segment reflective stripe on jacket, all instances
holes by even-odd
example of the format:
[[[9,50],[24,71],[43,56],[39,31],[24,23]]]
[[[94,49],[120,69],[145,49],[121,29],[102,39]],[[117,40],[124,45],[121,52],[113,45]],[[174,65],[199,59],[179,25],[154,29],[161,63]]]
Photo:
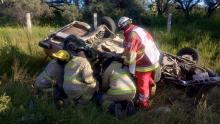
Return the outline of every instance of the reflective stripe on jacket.
[[[93,76],[93,71],[89,62],[86,58],[79,57],[75,57],[69,61],[66,65],[64,71],[64,81],[63,85],[64,91],[68,92],[70,91],[74,91],[81,92],[81,94],[87,90],[89,88],[95,88],[97,83]]]
[[[155,69],[159,68],[159,63],[156,63],[156,64],[146,67],[138,67],[137,65],[136,70],[136,71],[141,72],[147,72],[157,70]]]
[[[52,86],[52,83],[57,83],[55,84],[62,83],[63,81],[63,70],[64,70],[62,65],[58,64],[56,60],[51,60],[47,65],[43,71],[43,72],[40,73],[36,79],[35,83],[38,88],[48,88]]]
[[[103,82],[102,87],[104,91],[107,91],[107,94],[110,95],[123,95],[127,94],[134,93],[136,92],[136,88],[134,82],[134,81],[128,70],[129,69],[122,68],[121,63],[116,62],[112,62],[110,66],[106,69],[103,75]]]
[[[155,43],[149,33],[148,33],[143,29],[139,27],[138,27],[134,29],[133,28],[133,32],[136,32],[140,38],[141,40],[141,42],[144,46],[144,54],[147,55],[148,58],[153,65],[158,63],[159,61],[160,53]]]
[[[73,76],[69,75],[65,75],[64,77],[64,81],[67,82],[73,83],[71,82],[79,83],[80,84],[82,80],[81,76],[80,78],[79,75],[71,75]]]
[[[48,80],[48,83],[52,83],[53,82],[53,78],[51,77],[50,76],[48,72],[46,71],[48,70],[45,70],[41,73],[43,73],[43,77],[47,80]]]
[[[159,57],[160,55],[159,51],[156,46],[151,35],[148,32],[141,28],[134,25],[131,25],[124,33],[125,38],[124,45],[125,49],[124,53],[125,57],[125,63],[129,64],[130,66],[131,67],[136,69],[128,69],[133,70],[132,74],[135,71],[139,71],[143,72],[156,69],[159,61]],[[150,67],[152,66],[155,66],[155,68]]]

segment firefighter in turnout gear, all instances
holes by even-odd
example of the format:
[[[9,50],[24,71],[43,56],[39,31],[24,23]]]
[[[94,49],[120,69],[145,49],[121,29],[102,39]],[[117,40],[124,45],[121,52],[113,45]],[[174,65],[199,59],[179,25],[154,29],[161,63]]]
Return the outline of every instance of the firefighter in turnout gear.
[[[93,71],[89,62],[86,57],[87,57],[84,51],[86,50],[82,48],[80,48],[76,50],[76,54],[78,55],[72,57],[72,58],[66,65],[64,71],[64,81],[63,86],[64,90],[67,95],[69,101],[75,105],[83,105],[87,104],[92,97],[95,91],[97,90],[98,84],[94,77],[93,76]]]
[[[145,109],[149,108],[149,104],[150,100],[149,99],[151,95],[151,91],[152,87],[156,85],[154,81],[154,72],[159,66],[159,59],[160,53],[152,37],[148,32],[141,28],[137,26],[132,24],[132,19],[131,19],[127,17],[121,17],[119,20],[118,25],[119,29],[123,30],[124,36],[125,37],[124,42],[124,49],[125,47],[124,55],[125,63],[129,65],[129,69],[132,74],[134,74],[137,80],[136,81],[138,91],[139,95],[138,97],[137,104],[140,107]]]
[[[118,116],[122,116],[121,113],[122,109],[123,111],[123,106],[127,106],[130,101],[131,104],[135,96],[136,92],[135,82],[134,82],[133,78],[129,72],[128,68],[124,67],[122,67],[122,64],[116,61],[111,61],[109,60],[103,63],[104,69],[103,67],[104,72],[102,76],[102,82],[101,91],[104,92],[104,93],[100,99],[100,104],[101,104],[104,111],[115,112],[116,116],[116,117],[121,118]],[[123,105],[123,103],[126,103],[126,105]]]
[[[55,88],[55,95],[56,99],[60,99],[57,97],[65,97],[65,93],[63,91],[62,84],[63,86],[63,81],[64,67],[66,63],[67,63],[70,58],[70,56],[68,52],[64,50],[60,50],[56,53],[53,53],[52,56],[54,59],[49,62],[45,68],[38,76],[34,84],[34,88],[35,88],[39,91],[49,91],[54,88]],[[53,86],[55,87],[52,87]]]

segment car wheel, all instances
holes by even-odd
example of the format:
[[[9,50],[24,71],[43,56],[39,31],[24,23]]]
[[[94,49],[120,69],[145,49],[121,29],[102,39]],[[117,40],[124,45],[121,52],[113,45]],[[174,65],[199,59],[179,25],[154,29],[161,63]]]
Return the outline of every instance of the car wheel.
[[[106,25],[111,32],[115,33],[116,29],[116,25],[113,19],[109,17],[105,16],[103,17],[99,20],[98,26],[99,25]],[[106,31],[104,35],[104,38],[108,38],[112,36],[112,33],[111,33],[107,31]]]
[[[84,42],[84,41],[73,35],[71,35],[67,37],[64,41],[64,48],[62,49],[64,49],[73,54],[74,54],[77,49],[77,48],[81,47],[85,47],[86,45]]]
[[[198,53],[195,49],[187,47],[185,48],[183,48],[177,52],[177,56],[179,56],[183,58],[186,58],[193,61],[198,62],[199,58],[199,54]]]

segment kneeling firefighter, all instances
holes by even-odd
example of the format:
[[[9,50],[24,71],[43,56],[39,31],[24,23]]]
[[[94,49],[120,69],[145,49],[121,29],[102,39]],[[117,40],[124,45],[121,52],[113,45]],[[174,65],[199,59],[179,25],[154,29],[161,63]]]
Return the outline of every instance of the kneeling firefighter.
[[[64,71],[64,81],[63,86],[64,90],[68,97],[68,100],[76,105],[84,105],[88,103],[93,96],[94,92],[98,90],[98,84],[94,77],[93,76],[93,71],[89,61],[87,59],[88,55],[86,54],[88,53],[85,48],[81,47],[79,49],[78,47],[76,51],[76,55],[72,57],[72,58],[66,65]]]
[[[122,114],[121,116],[123,109],[125,113],[123,114],[129,114],[127,113],[125,112],[127,108],[130,104],[132,108],[133,106],[133,102],[132,102],[135,96],[136,92],[135,82],[134,82],[133,78],[130,74],[128,68],[124,67],[122,67],[122,64],[116,61],[109,61],[109,60],[103,63],[103,68],[104,72],[102,76],[102,82],[101,91],[105,93],[100,96],[99,97],[98,102],[101,104],[104,111],[108,111],[111,113],[115,113],[115,116],[120,119],[123,115]]]
[[[55,92],[54,97],[55,95],[55,100],[58,99],[62,99],[63,96],[65,98],[66,96],[63,90],[63,81],[64,67],[66,63],[67,63],[70,58],[70,56],[68,52],[64,50],[60,50],[57,52],[52,54],[52,56],[54,59],[49,62],[45,68],[39,75],[36,79],[35,83],[34,84],[34,88],[35,88],[39,91],[47,91],[48,89],[55,88]]]

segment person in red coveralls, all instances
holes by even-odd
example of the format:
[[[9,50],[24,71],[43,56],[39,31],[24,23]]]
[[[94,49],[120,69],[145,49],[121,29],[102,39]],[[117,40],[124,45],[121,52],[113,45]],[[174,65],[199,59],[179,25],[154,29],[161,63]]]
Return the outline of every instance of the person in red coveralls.
[[[150,101],[149,99],[151,95],[151,88],[155,85],[154,78],[154,71],[159,67],[159,63],[160,53],[157,47],[156,46],[154,41],[151,35],[146,31],[144,29],[132,24],[132,19],[131,19],[127,17],[121,17],[118,22],[118,28],[123,31],[125,39],[124,40],[124,48],[125,48],[123,56],[124,56],[124,63],[128,65],[129,65],[129,70],[136,78],[136,83],[139,94],[138,95],[138,99],[136,103],[138,107],[142,108],[147,109],[150,107]]]

